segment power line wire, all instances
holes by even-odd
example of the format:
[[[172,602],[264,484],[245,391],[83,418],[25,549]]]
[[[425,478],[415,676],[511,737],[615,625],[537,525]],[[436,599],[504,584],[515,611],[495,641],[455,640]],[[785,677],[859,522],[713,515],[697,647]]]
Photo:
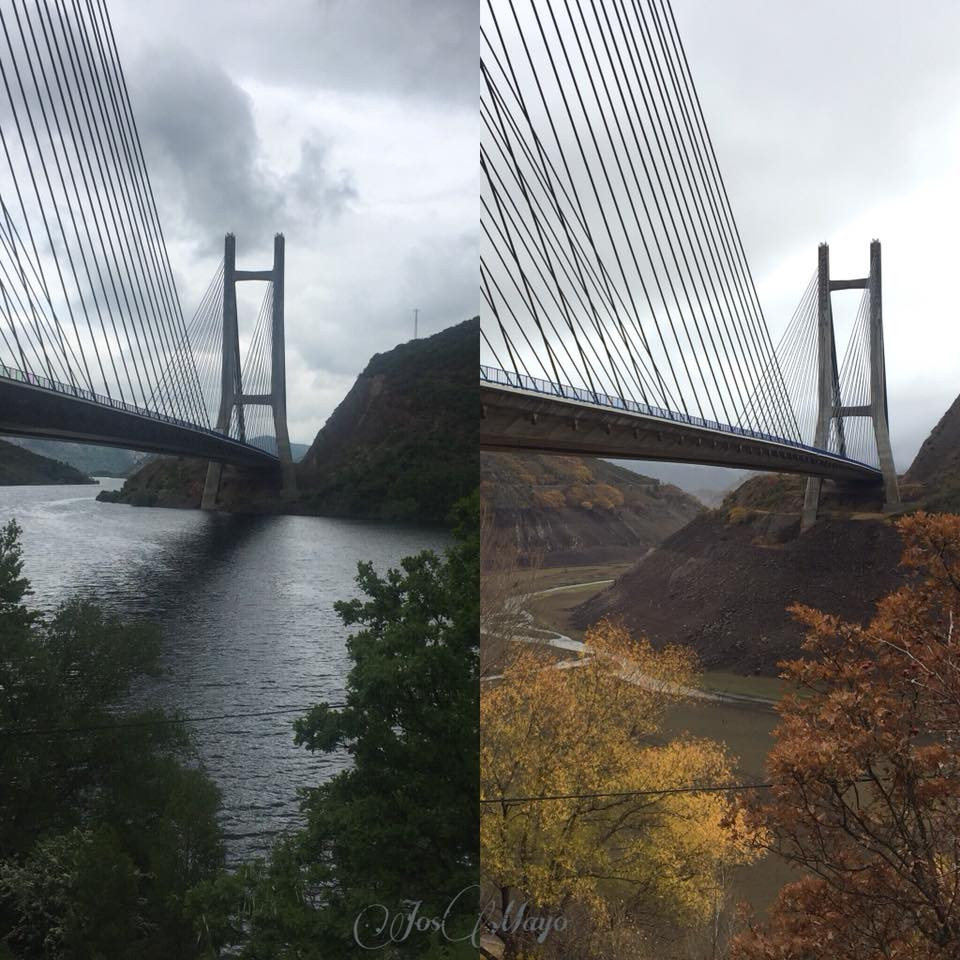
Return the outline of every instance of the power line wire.
[[[480,803],[505,805],[534,802],[590,799],[606,799],[724,792],[744,792],[771,789],[780,786],[790,786],[792,781],[768,781],[753,783],[716,784],[693,785],[678,787],[648,788],[639,790],[563,794],[546,794],[506,797],[480,798]],[[875,782],[875,777],[861,777],[849,781],[851,785]]]
[[[244,713],[230,713],[195,716],[174,716],[151,719],[85,726],[50,728],[34,728],[23,730],[0,730],[0,738],[14,738],[34,736],[52,736],[94,733],[134,728],[177,725],[187,723],[198,723],[229,719],[241,719],[288,715],[292,713],[303,714],[323,702],[332,709],[343,709],[348,705],[344,703],[331,704],[325,701],[317,701],[311,704],[269,710]]]

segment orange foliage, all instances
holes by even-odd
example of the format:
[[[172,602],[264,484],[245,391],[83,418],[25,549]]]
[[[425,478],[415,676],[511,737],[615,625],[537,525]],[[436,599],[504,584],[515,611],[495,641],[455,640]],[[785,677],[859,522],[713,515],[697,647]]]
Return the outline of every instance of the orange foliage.
[[[566,494],[567,503],[571,506],[579,506],[587,509],[591,509],[593,504],[593,489],[592,484],[590,487],[579,484],[575,484],[569,488]]]
[[[565,506],[565,497],[562,491],[557,489],[539,490],[535,491],[535,496],[539,506],[548,509],[559,509]]]
[[[624,496],[620,490],[608,484],[600,483],[595,483],[592,488],[592,499],[594,504],[601,509],[610,510],[614,509],[622,505],[624,501]]]
[[[593,479],[593,473],[587,464],[582,461],[574,461],[572,472],[575,479],[582,483],[591,483]]]
[[[915,579],[880,602],[875,617],[865,628],[800,605],[791,611],[807,627],[806,659],[784,663],[785,677],[796,684],[799,695],[783,700],[776,744],[768,760],[769,775],[775,786],[768,801],[748,808],[749,822],[770,827],[776,851],[808,872],[803,879],[784,888],[766,926],[753,926],[737,938],[730,953],[734,960],[944,960],[960,956],[960,652],[956,626],[960,611],[960,516],[917,514],[897,522],[905,544],[902,564],[918,572]]]

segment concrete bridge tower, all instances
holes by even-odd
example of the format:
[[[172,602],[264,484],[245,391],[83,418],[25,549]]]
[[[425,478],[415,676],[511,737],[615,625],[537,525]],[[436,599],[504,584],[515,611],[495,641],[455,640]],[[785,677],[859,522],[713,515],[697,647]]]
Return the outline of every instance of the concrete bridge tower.
[[[221,396],[216,429],[225,434],[229,432],[235,410],[240,439],[245,441],[244,405],[268,406],[272,407],[278,456],[280,464],[283,496],[290,497],[296,494],[296,478],[290,447],[287,422],[286,399],[284,322],[284,235],[277,233],[274,238],[274,255],[272,268],[262,270],[237,270],[236,265],[236,245],[234,234],[226,234],[224,250]],[[265,394],[243,394],[238,331],[236,283],[243,281],[264,281],[273,283],[272,314],[272,343],[270,393]],[[205,510],[215,510],[222,473],[222,463],[211,461],[208,466],[201,506]]]
[[[872,421],[884,489],[884,510],[895,510],[900,504],[898,481],[892,454],[889,429],[882,312],[881,245],[877,239],[870,243],[870,276],[849,280],[830,280],[829,247],[826,243],[820,245],[818,255],[818,415],[813,446],[827,450],[834,422],[841,455],[845,453],[844,418],[865,417]],[[841,397],[833,322],[831,295],[834,290],[867,289],[869,296],[869,334],[870,394],[868,403],[858,406],[845,406]],[[813,476],[807,482],[801,529],[808,529],[816,522],[823,479]]]

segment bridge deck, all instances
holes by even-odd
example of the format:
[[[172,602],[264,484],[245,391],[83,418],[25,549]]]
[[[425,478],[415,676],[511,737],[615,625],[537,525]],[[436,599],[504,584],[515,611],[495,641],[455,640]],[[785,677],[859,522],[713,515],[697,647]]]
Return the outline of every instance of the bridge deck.
[[[275,456],[259,448],[233,439],[209,429],[93,395],[41,378],[33,378],[33,382],[0,373],[0,435],[12,435],[80,442],[119,447],[147,452],[195,457],[246,467],[267,467],[279,463]]]
[[[481,420],[480,441],[482,449],[516,451],[520,450],[607,458],[685,462],[773,472],[795,473],[870,484],[882,483],[882,475],[875,467],[832,453],[753,431],[638,404],[625,405],[622,400],[487,367],[480,367]]]

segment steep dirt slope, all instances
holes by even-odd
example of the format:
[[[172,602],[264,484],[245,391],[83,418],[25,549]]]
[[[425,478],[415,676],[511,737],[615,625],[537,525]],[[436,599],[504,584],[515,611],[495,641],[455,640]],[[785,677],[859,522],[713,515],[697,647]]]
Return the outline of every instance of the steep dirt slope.
[[[776,675],[778,660],[797,655],[803,634],[785,611],[790,604],[799,601],[859,622],[871,615],[877,601],[901,583],[899,535],[889,521],[825,519],[800,538],[792,534],[797,518],[787,514],[752,514],[743,507],[729,512],[718,510],[697,518],[622,576],[612,587],[576,609],[574,620],[581,628],[607,615],[622,618],[632,630],[645,634],[658,646],[674,643],[692,644],[705,667],[739,672]]]
[[[917,500],[927,509],[952,512],[960,512],[960,396],[958,396],[924,442],[913,463],[903,478],[904,493]]]
[[[790,603],[801,602],[858,622],[870,617],[877,601],[902,583],[907,573],[899,566],[901,542],[891,519],[882,515],[879,495],[826,486],[820,520],[813,529],[800,536],[800,516],[805,480],[801,477],[762,475],[750,478],[724,500],[722,507],[691,521],[605,591],[576,609],[575,619],[581,627],[603,616],[622,617],[631,628],[646,634],[659,645],[674,642],[693,644],[705,666],[748,673],[776,674],[778,660],[799,655],[802,633],[784,611]],[[905,508],[954,512],[960,510],[960,396],[932,430],[900,484]]]

